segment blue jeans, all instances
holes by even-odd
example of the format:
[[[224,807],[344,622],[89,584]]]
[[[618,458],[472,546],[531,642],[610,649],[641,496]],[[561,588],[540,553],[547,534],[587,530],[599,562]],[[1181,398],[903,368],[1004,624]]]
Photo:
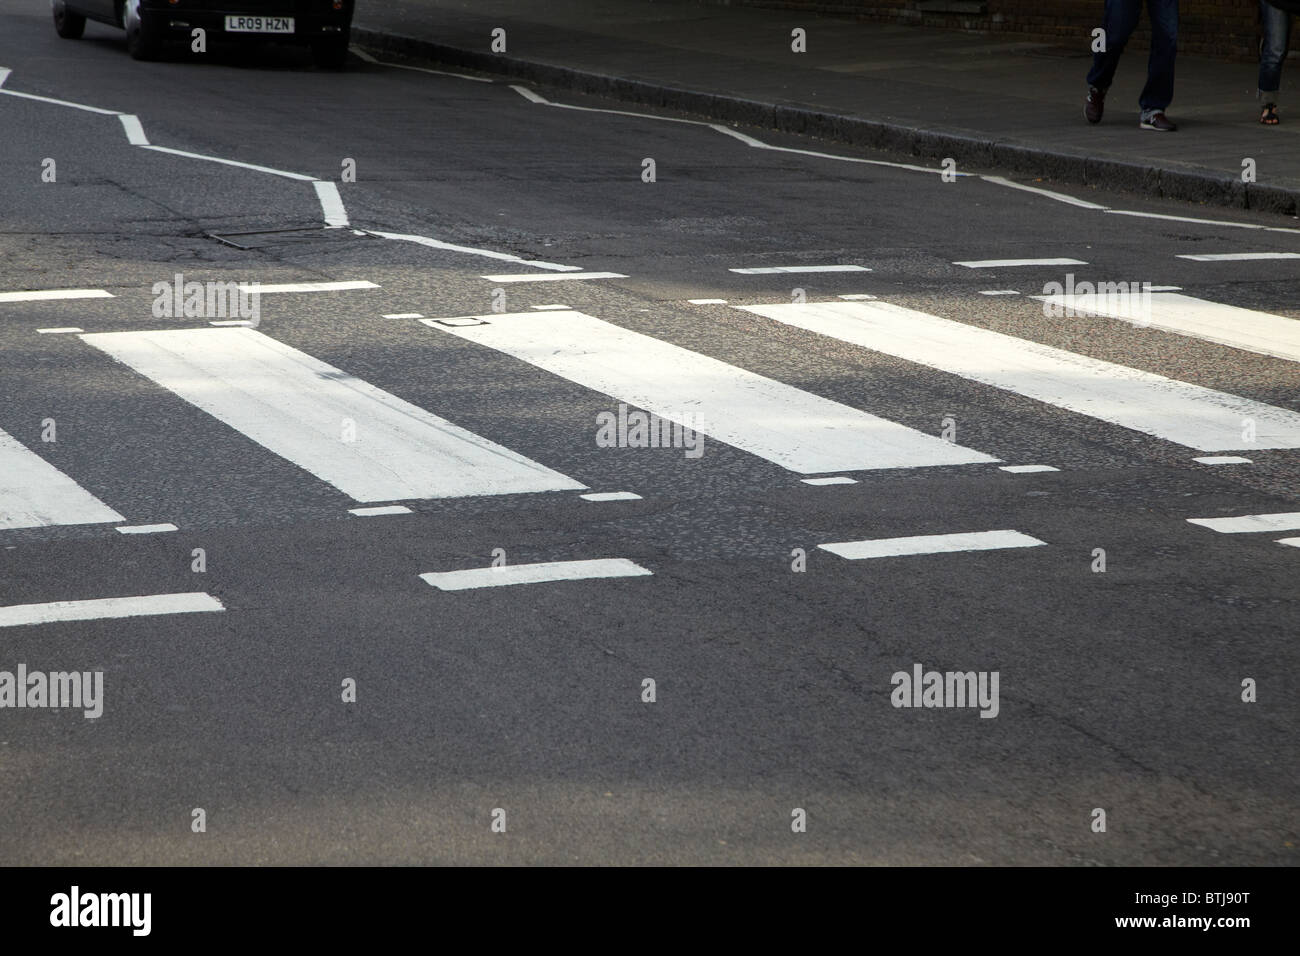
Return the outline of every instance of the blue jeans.
[[[1264,0],[1260,0],[1260,8],[1263,38],[1260,50],[1258,88],[1262,96],[1279,90],[1283,62],[1287,56],[1292,15],[1271,5]]]
[[[1138,100],[1144,113],[1163,111],[1172,102],[1179,13],[1178,0],[1145,0],[1152,27],[1152,40],[1148,66],[1148,78]],[[1106,40],[1106,51],[1093,54],[1093,65],[1087,78],[1088,85],[1104,90],[1111,85],[1120,57],[1138,22],[1143,4],[1141,0],[1106,0],[1103,26]]]

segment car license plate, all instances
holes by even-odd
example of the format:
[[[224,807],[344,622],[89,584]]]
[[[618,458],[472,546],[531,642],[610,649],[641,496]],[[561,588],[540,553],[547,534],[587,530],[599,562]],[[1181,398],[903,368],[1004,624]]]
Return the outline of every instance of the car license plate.
[[[225,28],[227,32],[290,34],[294,33],[294,18],[288,17],[254,16],[242,15],[227,15]]]

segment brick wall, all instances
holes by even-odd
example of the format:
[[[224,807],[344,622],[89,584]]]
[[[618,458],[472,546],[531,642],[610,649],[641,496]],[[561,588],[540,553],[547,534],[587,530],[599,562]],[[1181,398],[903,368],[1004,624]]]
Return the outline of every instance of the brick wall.
[[[992,33],[1003,33],[1070,46],[1088,46],[1090,31],[1101,23],[1104,0],[717,0],[736,4],[805,10],[877,20]],[[1255,60],[1258,52],[1258,0],[1180,0],[1180,52],[1237,60]],[[1130,46],[1135,49],[1147,47],[1149,35],[1145,13]]]

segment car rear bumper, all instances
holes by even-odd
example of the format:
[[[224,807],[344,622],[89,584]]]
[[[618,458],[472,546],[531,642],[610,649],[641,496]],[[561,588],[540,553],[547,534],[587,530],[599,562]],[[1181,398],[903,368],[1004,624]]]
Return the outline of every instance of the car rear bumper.
[[[160,28],[171,34],[187,33],[195,28],[206,30],[209,40],[273,40],[292,42],[302,42],[339,36],[347,32],[352,18],[352,3],[346,1],[342,10],[334,10],[329,0],[310,2],[258,3],[230,0],[220,3],[206,3],[201,0],[181,0],[175,4],[160,0],[144,0],[140,6],[145,16],[155,18]],[[292,33],[232,32],[226,30],[227,15],[254,15],[293,18],[294,28]]]

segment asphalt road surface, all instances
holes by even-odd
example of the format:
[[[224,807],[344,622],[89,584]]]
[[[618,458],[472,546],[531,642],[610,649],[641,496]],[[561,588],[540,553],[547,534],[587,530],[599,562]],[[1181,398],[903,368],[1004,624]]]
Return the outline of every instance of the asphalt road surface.
[[[296,49],[215,50],[144,64],[127,58],[121,33],[91,25],[76,43],[57,38],[42,0],[3,0],[0,17],[0,860],[14,864],[395,863],[1287,864],[1296,858],[1300,518],[1300,221],[1028,182],[773,134],[620,110],[617,104],[354,56],[346,72],[319,71]],[[103,673],[94,706],[32,706],[35,673]],[[639,447],[642,418],[661,426],[659,447]]]

